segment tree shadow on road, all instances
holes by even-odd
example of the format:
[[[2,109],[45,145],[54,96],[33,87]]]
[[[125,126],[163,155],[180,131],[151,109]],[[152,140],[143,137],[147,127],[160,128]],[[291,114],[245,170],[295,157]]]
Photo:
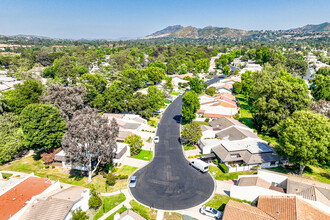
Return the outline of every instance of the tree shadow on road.
[[[172,118],[179,124],[181,123],[181,115],[177,115]]]

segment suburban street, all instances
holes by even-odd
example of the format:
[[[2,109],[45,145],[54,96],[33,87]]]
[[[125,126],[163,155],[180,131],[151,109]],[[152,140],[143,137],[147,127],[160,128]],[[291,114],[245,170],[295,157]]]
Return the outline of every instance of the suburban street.
[[[165,111],[160,122],[157,134],[160,138],[160,142],[155,147],[155,157],[148,165],[137,171],[134,175],[137,176],[137,184],[135,188],[130,188],[132,194],[136,200],[150,207],[165,210],[180,210],[193,207],[202,203],[208,199],[213,193],[215,184],[209,173],[204,174],[191,167],[183,154],[180,142],[180,118],[182,106],[182,96],[179,96]]]

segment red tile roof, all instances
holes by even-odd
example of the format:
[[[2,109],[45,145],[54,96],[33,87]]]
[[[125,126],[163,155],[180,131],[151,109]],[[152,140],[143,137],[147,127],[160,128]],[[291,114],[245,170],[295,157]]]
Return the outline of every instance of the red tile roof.
[[[27,201],[31,200],[32,197],[37,195],[41,193],[45,190],[52,185],[51,182],[44,178],[34,177],[30,177],[25,180],[19,184],[8,191],[0,197],[0,220],[6,220],[10,218],[10,217],[14,215],[25,206]]]

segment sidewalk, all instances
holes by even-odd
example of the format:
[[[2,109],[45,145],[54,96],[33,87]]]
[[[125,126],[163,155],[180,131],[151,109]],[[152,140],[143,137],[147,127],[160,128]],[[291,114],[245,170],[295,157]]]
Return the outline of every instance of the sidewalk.
[[[132,208],[130,204],[129,203],[132,199],[131,195],[128,190],[129,189],[125,189],[125,190],[118,191],[111,193],[101,193],[101,196],[108,196],[115,195],[120,193],[124,193],[126,200],[115,207],[108,212],[103,215],[99,220],[104,220],[117,211],[122,207],[124,206],[128,208],[128,209]]]
[[[125,165],[127,165],[140,168],[146,165],[149,161],[148,161],[137,159],[127,157],[123,160],[122,164]]]

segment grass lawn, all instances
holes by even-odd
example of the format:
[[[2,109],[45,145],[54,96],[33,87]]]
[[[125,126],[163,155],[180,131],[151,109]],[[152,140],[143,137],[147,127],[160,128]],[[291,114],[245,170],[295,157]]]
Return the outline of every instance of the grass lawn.
[[[172,92],[171,95],[177,96],[181,93],[178,92]]]
[[[216,180],[232,180],[237,179],[239,175],[248,175],[257,173],[257,171],[247,171],[241,172],[227,173],[223,173],[218,167],[214,166],[210,165],[212,166],[209,166],[209,172],[213,175]]]
[[[139,154],[134,156],[132,156],[132,158],[144,160],[149,161],[152,159],[153,153],[152,151],[145,150],[141,150]]]
[[[200,125],[204,125],[209,126],[209,123],[204,121],[193,121],[196,123]]]
[[[117,169],[115,173],[117,174],[126,175],[130,176],[134,171],[138,169],[137,167],[129,166],[130,165],[125,165],[122,167]]]
[[[148,220],[152,220],[156,219],[157,213],[157,212],[155,209],[153,212],[153,210],[142,205],[131,199],[130,204],[132,206],[132,210],[136,212],[143,217]]]
[[[213,198],[208,202],[204,205],[211,207],[220,211],[223,211],[225,207],[225,206],[229,201],[230,200],[238,201],[239,202],[243,202],[251,204],[251,202],[239,200],[239,199],[232,198],[225,195],[215,194]]]
[[[169,104],[172,103],[168,100],[165,100],[164,102],[165,104]]]
[[[4,173],[3,171],[2,175],[3,179],[8,179],[14,174],[8,173]]]
[[[124,194],[122,193],[118,194],[117,195],[101,197],[103,202],[101,208],[100,206],[99,210],[94,217],[94,220],[96,220],[103,216],[104,213],[108,212],[115,207],[121,203],[126,200],[126,198]],[[103,207],[104,205],[104,209],[103,211]]]
[[[234,95],[239,99],[240,107],[240,112],[241,114],[240,121],[244,124],[251,128],[254,128],[253,117],[252,119],[251,108],[252,110],[253,106],[249,105],[244,96],[240,94],[241,95]]]
[[[193,145],[187,144],[185,143],[183,144],[185,152],[187,150],[193,150],[197,148]]]
[[[308,179],[325,183],[330,184],[330,173],[328,170],[321,167],[310,166],[306,166],[305,170],[304,168],[303,177],[304,177]],[[269,168],[268,170],[269,170],[286,174],[291,175],[297,174],[299,172],[298,168],[294,169],[296,168],[289,167],[286,169],[282,167],[277,167],[273,168]]]
[[[108,217],[107,216],[106,220],[113,220],[114,219],[114,215],[117,213],[121,214],[122,213],[126,211],[127,209],[128,208],[124,206],[122,207],[118,210],[112,214]]]
[[[127,188],[127,180],[118,180],[115,185],[110,187],[106,187],[105,179],[101,175],[94,176],[91,183],[87,183],[88,177],[84,175],[70,174],[67,169],[59,168],[50,168],[46,169],[43,164],[40,158],[35,155],[33,155],[7,164],[0,167],[0,170],[5,170],[21,172],[29,174],[33,172],[37,176],[45,178],[48,178],[52,180],[59,180],[60,182],[90,188],[94,187],[97,191],[102,192],[111,192]]]
[[[182,220],[183,218],[181,214],[179,213],[173,212],[172,211],[170,216],[169,212],[165,212],[164,216],[164,220]]]

